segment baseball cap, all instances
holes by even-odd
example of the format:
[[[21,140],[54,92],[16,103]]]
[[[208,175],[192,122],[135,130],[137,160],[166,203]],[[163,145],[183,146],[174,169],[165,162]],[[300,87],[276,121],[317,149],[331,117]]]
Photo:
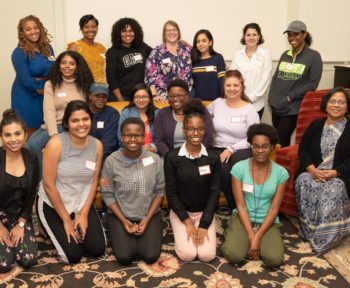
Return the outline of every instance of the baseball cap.
[[[90,90],[91,94],[95,96],[95,95],[100,94],[104,94],[108,96],[109,94],[108,84],[104,83],[94,83],[90,86]]]
[[[307,30],[307,28],[305,23],[301,21],[297,20],[295,20],[290,23],[287,28],[283,33],[284,34],[288,32],[296,32],[296,33],[304,31],[305,33]]]

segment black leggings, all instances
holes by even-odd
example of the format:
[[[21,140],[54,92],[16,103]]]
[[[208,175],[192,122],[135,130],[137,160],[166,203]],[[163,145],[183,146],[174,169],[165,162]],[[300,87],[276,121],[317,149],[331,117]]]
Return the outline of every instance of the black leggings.
[[[297,115],[281,116],[274,114],[272,114],[272,119],[273,125],[277,130],[281,146],[285,147],[290,145],[291,136],[296,127],[297,119]]]
[[[91,256],[96,257],[102,256],[104,254],[106,246],[106,240],[102,225],[96,210],[92,204],[88,214],[88,228],[85,237],[84,242],[77,244],[72,238],[69,244],[62,220],[57,213],[55,209],[51,207],[44,202],[39,197],[38,206],[38,210],[41,222],[46,230],[60,257],[63,262],[74,263],[79,262],[83,255],[84,251],[88,252]]]
[[[161,251],[162,234],[161,223],[161,216],[159,212],[154,214],[148,225],[144,234],[139,236],[137,235],[127,233],[121,221],[113,214],[109,213],[107,218],[108,228],[108,234],[114,254],[118,262],[124,265],[128,265],[129,264],[138,257],[142,260],[149,264],[154,263],[159,258]]]
[[[233,166],[233,165],[242,160],[244,160],[252,156],[251,151],[251,150],[252,149],[249,148],[245,149],[240,149],[233,153],[231,157],[227,163],[221,163],[221,189],[225,195],[226,198],[228,203],[231,210],[235,208],[236,206],[235,201],[233,195],[231,177],[231,173],[230,173]],[[220,155],[223,150],[225,150],[225,148],[214,148],[217,152]]]

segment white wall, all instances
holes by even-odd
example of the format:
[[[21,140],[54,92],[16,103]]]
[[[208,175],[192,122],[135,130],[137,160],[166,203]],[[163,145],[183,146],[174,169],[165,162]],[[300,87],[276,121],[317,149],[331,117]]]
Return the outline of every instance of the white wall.
[[[66,43],[81,37],[78,24],[80,17],[85,14],[94,14],[100,21],[99,33],[96,40],[102,42],[106,47],[110,47],[110,36],[112,24],[118,19],[126,16],[136,18],[144,28],[145,40],[149,45],[154,46],[161,42],[162,25],[167,19],[172,19],[178,22],[185,40],[192,44],[194,32],[202,28],[207,28],[213,33],[215,42],[215,49],[224,55],[225,60],[230,61],[234,51],[241,47],[239,42],[243,26],[249,22],[256,22],[260,24],[266,41],[264,47],[270,50],[273,59],[277,61],[280,55],[288,46],[286,36],[282,34],[290,20],[299,19],[305,21],[314,39],[313,48],[320,52],[325,63],[322,79],[319,88],[331,87],[333,83],[334,71],[333,65],[350,61],[350,33],[348,33],[348,14],[350,10],[350,1],[346,0],[323,1],[315,0],[302,1],[298,0],[249,0],[245,1],[237,0],[221,0],[217,1],[209,0],[178,0],[170,2],[162,0],[141,0],[127,1],[103,0],[94,1],[90,0],[12,0],[2,3],[2,15],[0,22],[4,34],[0,52],[0,113],[10,106],[10,96],[11,86],[15,75],[11,62],[11,54],[17,43],[17,25],[19,19],[30,14],[34,14],[40,18],[53,37],[52,43],[56,56],[65,49]]]

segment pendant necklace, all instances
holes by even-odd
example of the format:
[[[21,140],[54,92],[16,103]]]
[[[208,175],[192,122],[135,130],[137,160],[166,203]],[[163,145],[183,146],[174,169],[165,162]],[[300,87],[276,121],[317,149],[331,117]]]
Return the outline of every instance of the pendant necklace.
[[[254,223],[253,227],[253,231],[254,233],[258,231],[260,227],[260,224],[256,223],[257,213],[259,206],[261,198],[261,196],[267,177],[270,165],[270,161],[269,160],[268,164],[264,178],[263,182],[261,186],[257,202],[256,204],[256,198],[254,176],[254,168],[253,159],[251,163],[252,165],[253,190],[254,208],[255,208],[254,215],[254,219],[253,223]]]

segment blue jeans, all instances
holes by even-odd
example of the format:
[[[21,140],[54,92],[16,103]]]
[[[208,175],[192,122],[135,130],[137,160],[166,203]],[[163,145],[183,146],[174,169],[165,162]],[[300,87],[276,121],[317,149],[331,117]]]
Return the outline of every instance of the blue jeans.
[[[50,138],[49,134],[47,129],[44,129],[40,127],[40,128],[35,131],[28,140],[27,143],[27,148],[32,151],[37,155],[39,166],[39,174],[40,180],[42,177],[42,151],[45,147]],[[60,123],[58,126],[57,124],[58,133],[62,133],[63,131],[62,126]]]

